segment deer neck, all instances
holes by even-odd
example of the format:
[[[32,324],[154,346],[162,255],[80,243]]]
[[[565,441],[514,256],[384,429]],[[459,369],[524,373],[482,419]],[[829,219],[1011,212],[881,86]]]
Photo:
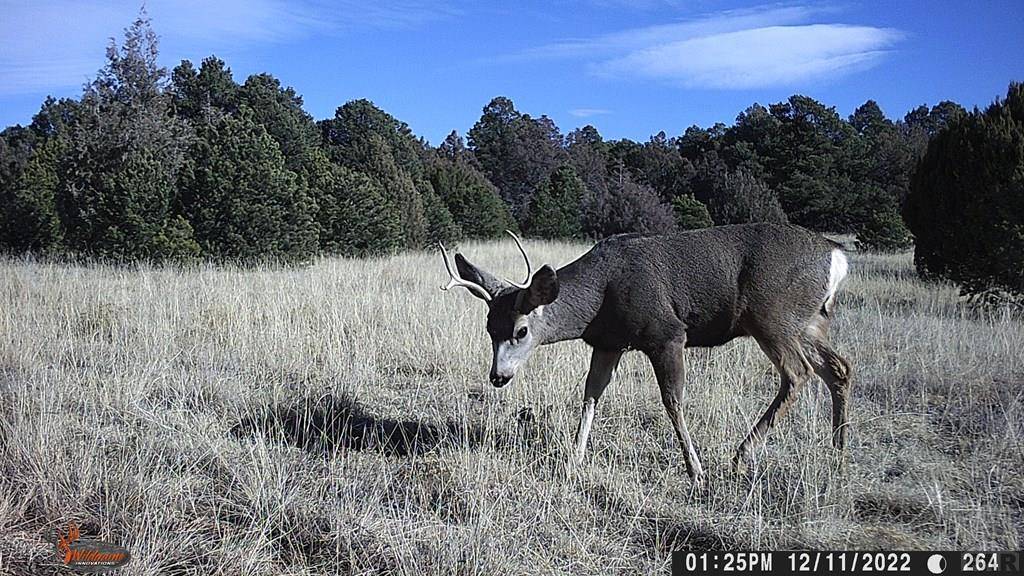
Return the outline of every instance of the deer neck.
[[[559,294],[556,300],[539,310],[538,326],[542,344],[547,344],[581,338],[587,328],[599,313],[603,300],[604,284],[596,275],[587,273],[575,261],[557,270]]]

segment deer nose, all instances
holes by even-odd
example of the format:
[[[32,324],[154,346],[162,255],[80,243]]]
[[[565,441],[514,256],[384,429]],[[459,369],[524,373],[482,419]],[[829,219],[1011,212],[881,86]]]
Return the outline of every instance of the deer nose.
[[[492,385],[499,388],[504,386],[506,384],[512,379],[512,375],[500,375],[496,373],[492,373],[490,376],[490,381]]]

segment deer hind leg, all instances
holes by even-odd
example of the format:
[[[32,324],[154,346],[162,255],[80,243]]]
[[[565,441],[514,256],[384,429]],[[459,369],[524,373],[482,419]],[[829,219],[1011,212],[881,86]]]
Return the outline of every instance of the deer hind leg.
[[[594,349],[585,386],[584,398],[581,416],[576,436],[576,446],[574,456],[574,461],[576,465],[582,464],[598,400],[609,383],[613,372],[622,356],[622,351],[606,351]]]
[[[808,356],[815,371],[827,385],[831,394],[832,404],[832,442],[834,447],[841,451],[845,448],[848,423],[848,404],[850,396],[852,368],[848,361],[837,353],[826,339],[822,338],[814,341],[810,347],[813,352]]]
[[[848,423],[848,404],[850,396],[852,368],[848,361],[836,352],[828,340],[829,319],[827,315],[818,314],[805,329],[804,348],[808,353],[808,357],[815,371],[824,382],[830,391],[832,402],[833,446],[841,451],[845,448]]]
[[[798,339],[792,338],[779,341],[756,336],[758,343],[781,374],[781,383],[777,395],[737,449],[733,461],[734,468],[740,473],[744,473],[752,452],[763,444],[768,432],[777,421],[788,411],[801,387],[809,380],[813,369],[805,355]]]
[[[660,389],[663,403],[683,449],[688,474],[695,485],[702,485],[704,478],[703,469],[688,430],[683,412],[683,404],[685,396],[685,364],[683,355],[685,348],[685,342],[675,342],[668,345],[658,352],[649,355]]]

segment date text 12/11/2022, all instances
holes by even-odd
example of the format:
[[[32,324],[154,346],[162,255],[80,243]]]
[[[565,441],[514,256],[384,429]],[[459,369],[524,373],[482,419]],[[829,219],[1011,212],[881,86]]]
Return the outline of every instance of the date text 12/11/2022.
[[[1021,575],[1024,556],[1021,552],[918,552],[902,551],[874,552],[852,551],[765,551],[689,552],[673,552],[672,571],[673,576],[729,573],[770,574],[898,574],[910,575],[996,573]]]

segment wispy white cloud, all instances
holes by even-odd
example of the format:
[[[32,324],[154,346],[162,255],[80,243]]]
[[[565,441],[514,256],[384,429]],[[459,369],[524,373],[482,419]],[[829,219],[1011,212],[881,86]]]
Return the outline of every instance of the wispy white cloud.
[[[814,23],[815,19],[837,13],[832,6],[773,5],[751,9],[728,11],[682,22],[632,29],[588,39],[572,39],[527,50],[510,58],[517,60],[558,59],[579,59],[587,62],[587,68],[595,74],[617,78],[644,78],[674,82],[691,88],[744,89],[794,85],[807,82],[833,79],[876,66],[906,35],[896,29],[828,23]]]
[[[590,38],[569,39],[525,50],[509,58],[524,60],[575,57],[604,57],[647,48],[684,39],[715,35],[742,30],[767,26],[793,24],[808,21],[812,16],[835,11],[827,5],[809,6],[785,6],[770,6],[747,9],[729,10],[688,20],[621,31]]]
[[[286,42],[317,34],[343,33],[359,29],[403,29],[415,27],[459,13],[446,2],[426,0],[380,0],[370,3],[352,0],[148,0],[145,7],[164,46],[185,50],[193,55],[242,49],[255,45]],[[83,84],[102,65],[105,45],[111,37],[120,38],[122,29],[134,19],[141,3],[137,0],[40,0],[30,3],[0,0],[0,43],[0,94],[33,93]]]
[[[570,115],[580,118],[587,118],[595,116],[611,114],[611,110],[599,108],[575,108],[568,111]]]
[[[899,31],[867,27],[822,24],[815,25],[764,27],[678,41],[640,50],[593,66],[597,73],[619,77],[635,76],[677,81],[689,87],[729,89],[745,89],[775,86],[788,86],[818,79],[828,79],[868,69],[877,64],[903,36]]]

